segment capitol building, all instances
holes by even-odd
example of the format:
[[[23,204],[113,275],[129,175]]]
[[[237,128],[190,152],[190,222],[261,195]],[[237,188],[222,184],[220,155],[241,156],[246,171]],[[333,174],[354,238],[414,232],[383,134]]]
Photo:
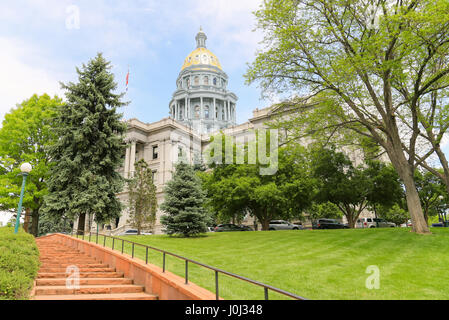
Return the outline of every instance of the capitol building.
[[[174,171],[174,166],[180,157],[189,160],[192,164],[201,159],[201,155],[210,143],[210,137],[219,133],[233,137],[238,141],[247,142],[254,138],[254,130],[266,128],[265,123],[271,119],[275,108],[254,109],[252,118],[241,124],[236,124],[236,117],[238,97],[228,89],[229,80],[218,59],[206,46],[207,35],[200,29],[195,38],[197,47],[186,57],[176,80],[176,88],[168,104],[168,117],[152,123],[145,123],[135,118],[127,120],[128,128],[126,135],[127,146],[125,157],[124,166],[119,170],[123,177],[128,178],[134,175],[134,164],[143,158],[152,170],[154,183],[157,188],[156,196],[159,207],[164,202],[164,187],[171,178]],[[121,216],[108,224],[99,226],[100,231],[116,235],[130,229],[128,209],[128,193],[126,189],[117,195],[125,207]],[[160,218],[164,213],[158,208],[156,215],[156,222],[152,233],[157,234],[163,233],[163,227],[160,223]],[[85,231],[96,231],[97,227],[93,216],[86,215]],[[243,223],[253,225],[253,218],[249,217]],[[78,229],[78,221],[74,222],[74,228]],[[357,160],[358,156],[351,155],[353,159]]]
[[[157,189],[156,195],[159,207],[164,200],[164,187],[171,178],[174,171],[174,166],[180,157],[187,158],[192,163],[200,159],[203,152],[210,142],[210,137],[221,132],[225,135],[245,140],[253,136],[253,129],[264,128],[264,123],[270,118],[270,108],[253,110],[253,117],[243,124],[236,124],[236,117],[238,97],[228,89],[229,80],[218,59],[206,46],[207,35],[200,29],[195,38],[197,47],[185,58],[176,81],[176,88],[168,104],[168,117],[152,123],[145,123],[135,118],[127,120],[128,128],[126,135],[127,146],[124,165],[119,172],[126,178],[133,176],[134,164],[142,158],[147,162],[153,173],[153,179]],[[99,231],[110,231],[111,234],[116,235],[130,228],[127,221],[129,217],[127,209],[123,209],[122,216],[109,224],[99,226]],[[163,233],[160,218],[164,213],[158,208],[153,233],[158,234]],[[85,230],[97,231],[97,227],[93,217],[86,215]],[[128,194],[126,189],[117,195],[123,204],[127,207],[128,201]],[[77,228],[78,222],[76,220],[73,228]]]

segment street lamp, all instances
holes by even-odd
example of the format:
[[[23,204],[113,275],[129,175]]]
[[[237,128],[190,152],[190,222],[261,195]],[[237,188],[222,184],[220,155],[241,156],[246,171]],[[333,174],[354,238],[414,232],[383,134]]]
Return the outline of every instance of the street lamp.
[[[20,217],[22,209],[22,204],[25,187],[27,175],[31,172],[32,168],[31,164],[27,163],[23,163],[20,167],[21,172],[23,177],[22,186],[20,197],[17,214],[15,229],[15,234],[17,234],[19,225],[20,223]]]

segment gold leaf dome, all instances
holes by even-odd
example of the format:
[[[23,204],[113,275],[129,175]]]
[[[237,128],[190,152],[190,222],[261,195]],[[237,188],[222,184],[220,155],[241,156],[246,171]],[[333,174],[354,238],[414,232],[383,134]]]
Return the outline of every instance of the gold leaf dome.
[[[213,66],[218,68],[222,71],[222,68],[217,57],[211,51],[206,48],[202,47],[198,47],[189,54],[186,58],[182,67],[181,71],[188,67],[198,65],[199,69],[209,69],[213,70],[212,68],[208,68],[208,66]]]

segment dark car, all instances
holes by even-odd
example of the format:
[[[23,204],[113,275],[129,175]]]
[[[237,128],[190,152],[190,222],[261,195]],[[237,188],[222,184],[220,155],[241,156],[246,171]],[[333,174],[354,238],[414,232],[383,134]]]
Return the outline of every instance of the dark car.
[[[333,219],[320,219],[313,221],[312,226],[313,229],[345,229],[349,228],[349,226],[341,223],[337,220]]]
[[[217,232],[237,231],[248,231],[252,230],[252,229],[245,226],[238,226],[234,224],[221,224],[217,226],[216,226],[214,231]]]

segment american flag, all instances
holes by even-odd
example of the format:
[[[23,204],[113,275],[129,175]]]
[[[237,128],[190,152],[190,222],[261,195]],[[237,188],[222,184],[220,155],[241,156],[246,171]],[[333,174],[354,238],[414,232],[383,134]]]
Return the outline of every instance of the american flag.
[[[129,66],[128,68],[128,72],[126,78],[126,93],[128,90],[129,76]]]

